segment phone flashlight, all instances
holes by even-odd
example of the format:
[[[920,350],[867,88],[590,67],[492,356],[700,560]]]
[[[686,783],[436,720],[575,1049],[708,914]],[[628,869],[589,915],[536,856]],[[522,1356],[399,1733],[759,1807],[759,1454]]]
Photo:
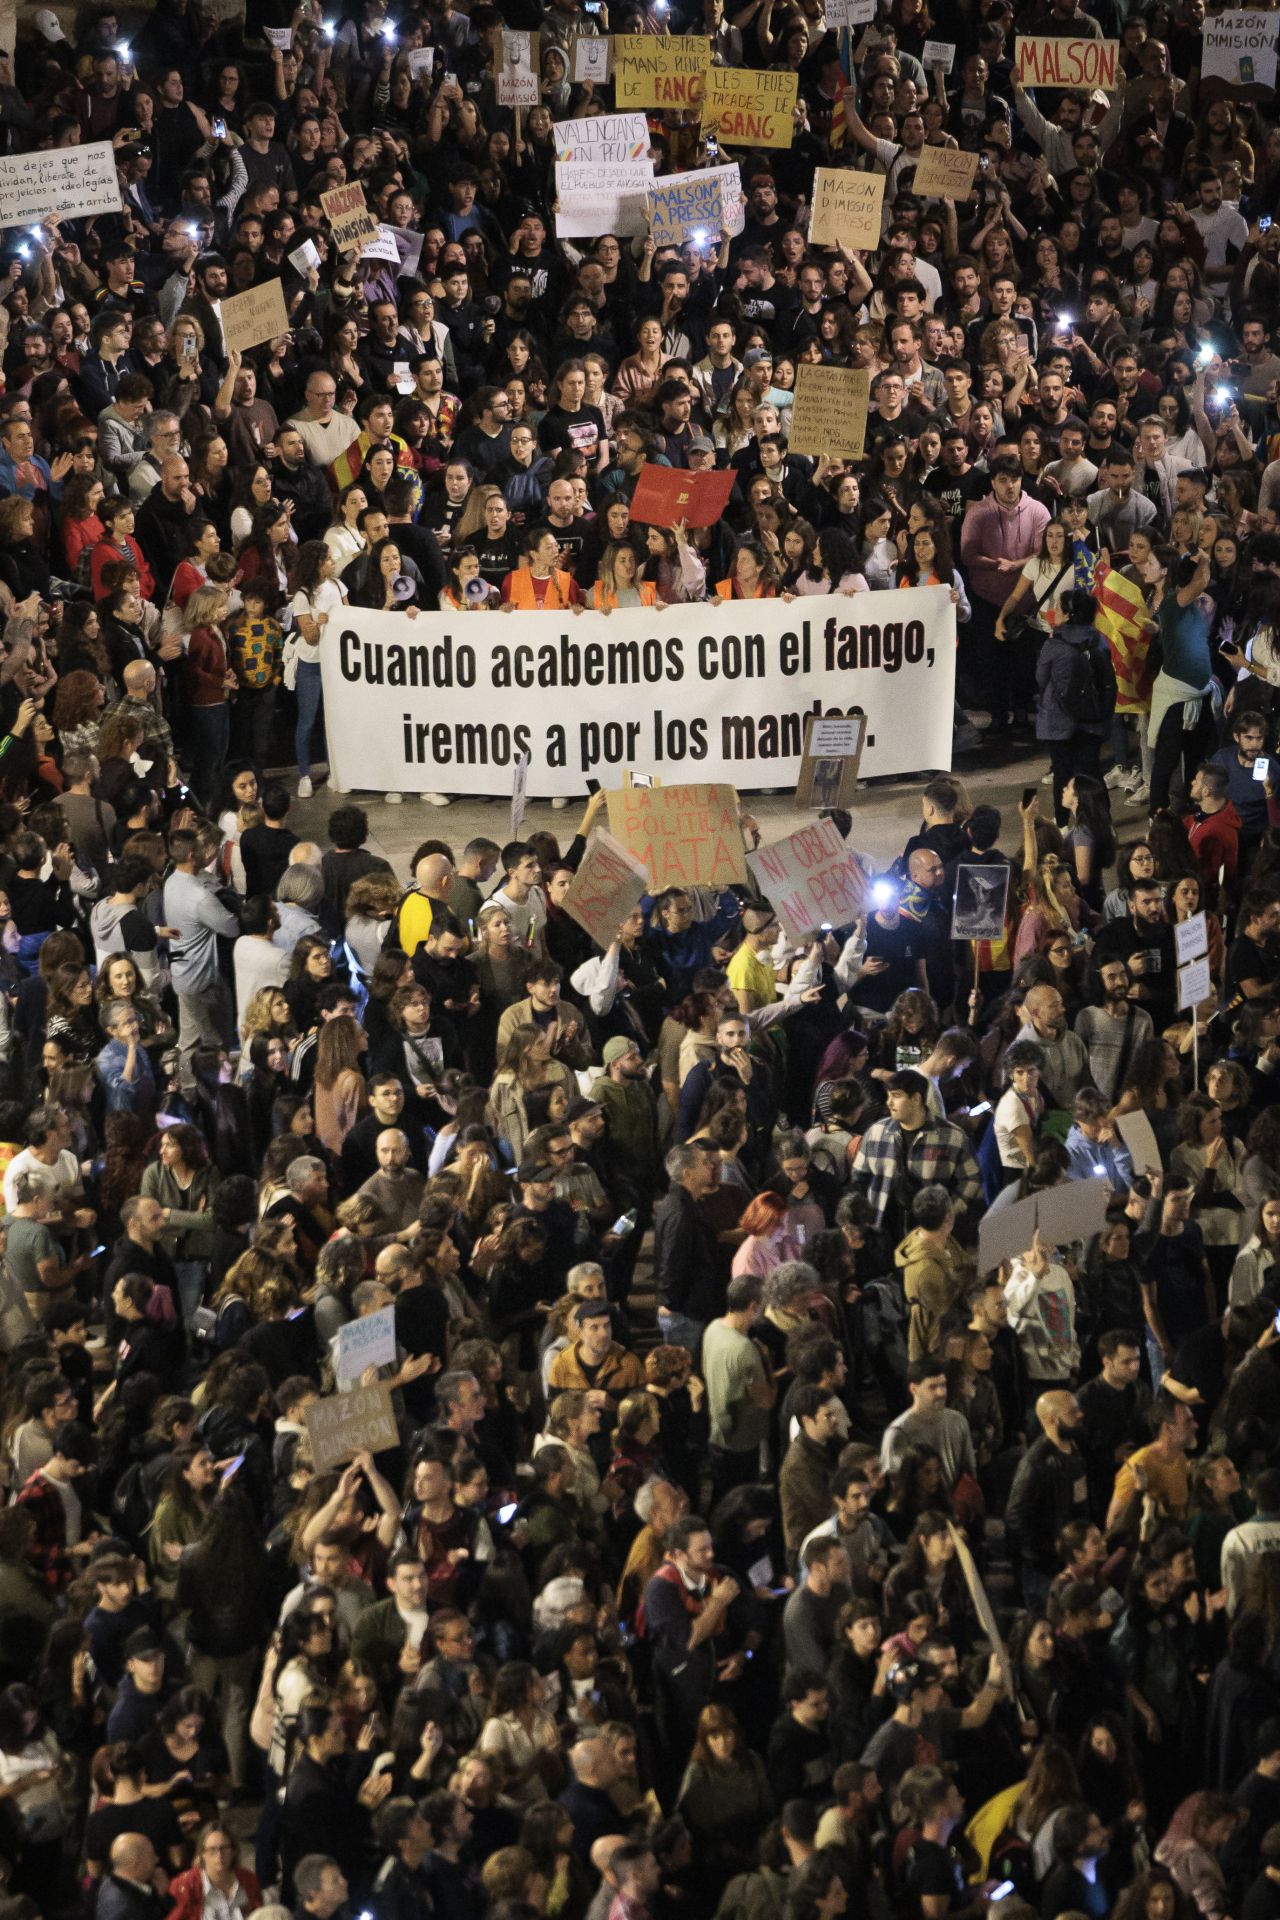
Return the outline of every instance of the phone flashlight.
[[[500,1524],[506,1525],[512,1520],[517,1510],[517,1502],[512,1502],[498,1508],[496,1516]]]
[[[384,24],[381,31],[384,38],[389,42],[394,42],[397,35],[397,29],[393,23],[388,22]]]
[[[1057,315],[1060,327],[1065,328],[1071,328],[1074,324],[1074,316],[1069,312],[1061,312]]]
[[[327,21],[322,24],[322,31],[325,38],[331,40],[335,37],[335,29],[333,25]]]
[[[876,906],[885,906],[894,902],[896,890],[892,882],[887,880],[878,880],[873,883],[871,891],[873,901]]]
[[[696,245],[701,246],[705,244],[707,239],[707,231],[704,227],[694,230],[693,238]]]
[[[990,1900],[1002,1900],[1008,1897],[1014,1890],[1014,1882],[1005,1879],[994,1886],[989,1896]]]
[[[1105,1177],[1106,1170],[1103,1164],[1094,1162],[1092,1168],[1093,1174],[1097,1177]]]
[[[1214,397],[1217,404],[1224,407],[1229,405],[1232,400],[1232,391],[1229,386],[1223,385],[1216,388]]]
[[[31,254],[31,249],[30,245],[24,243],[19,245],[17,249],[19,256],[25,259],[29,259]]]
[[[119,43],[116,48],[117,54],[120,59],[127,63],[131,61],[131,48],[129,44],[125,43]]]

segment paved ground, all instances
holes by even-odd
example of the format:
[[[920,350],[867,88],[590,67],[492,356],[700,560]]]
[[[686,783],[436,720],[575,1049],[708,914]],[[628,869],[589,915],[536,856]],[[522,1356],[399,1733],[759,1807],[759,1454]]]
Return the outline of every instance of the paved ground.
[[[325,825],[333,803],[354,800],[365,807],[371,823],[371,845],[390,859],[397,872],[406,875],[412,852],[427,836],[443,838],[458,853],[469,838],[480,835],[502,844],[509,838],[509,795],[496,799],[460,798],[443,810],[408,795],[400,806],[387,805],[382,792],[329,797],[322,783],[310,800],[296,802],[289,819],[295,833],[325,841]],[[896,855],[918,820],[919,778],[868,785],[859,790],[855,811],[857,844],[885,863]],[[1000,845],[1013,855],[1020,845],[1017,806],[1024,788],[1038,783],[1046,763],[1044,756],[1021,745],[980,771],[963,767],[959,775],[974,801],[997,805],[1005,816]],[[754,794],[748,801],[769,840],[782,837],[809,819],[795,807],[790,793]],[[582,805],[575,802],[559,813],[543,800],[529,803],[524,830],[543,829],[556,834],[562,848],[567,847],[581,818]],[[1132,840],[1144,818],[1138,809],[1126,808],[1120,795],[1112,804],[1118,837]]]

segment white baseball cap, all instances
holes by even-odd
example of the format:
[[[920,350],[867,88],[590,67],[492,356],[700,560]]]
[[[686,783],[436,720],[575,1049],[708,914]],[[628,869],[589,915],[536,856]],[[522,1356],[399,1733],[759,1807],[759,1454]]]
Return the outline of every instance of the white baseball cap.
[[[38,31],[47,41],[54,43],[67,40],[56,13],[50,8],[42,8],[34,14],[34,23]]]

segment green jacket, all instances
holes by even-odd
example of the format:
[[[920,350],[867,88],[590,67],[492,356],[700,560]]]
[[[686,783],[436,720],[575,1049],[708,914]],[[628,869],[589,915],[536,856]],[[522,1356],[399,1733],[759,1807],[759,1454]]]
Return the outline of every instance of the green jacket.
[[[647,1079],[616,1082],[604,1074],[592,1083],[591,1098],[602,1105],[608,1121],[607,1144],[622,1176],[647,1196],[661,1183],[663,1155],[660,1143],[657,1100]]]

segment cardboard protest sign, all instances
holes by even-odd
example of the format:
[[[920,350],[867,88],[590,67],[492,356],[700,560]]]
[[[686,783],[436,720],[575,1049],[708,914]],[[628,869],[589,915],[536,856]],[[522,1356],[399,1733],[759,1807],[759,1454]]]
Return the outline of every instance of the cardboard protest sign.
[[[827,24],[832,29],[850,28],[874,20],[878,0],[828,0],[825,12]]]
[[[705,36],[638,35],[614,35],[614,78],[615,98],[619,111],[633,108],[685,110],[696,109],[702,102],[705,76],[711,64],[711,40]]]
[[[878,247],[880,243],[885,176],[880,173],[818,167],[816,171],[813,209],[810,224],[810,240],[815,245],[837,245],[853,249]]]
[[[376,1453],[398,1446],[399,1438],[389,1390],[383,1384],[329,1395],[313,1403],[306,1410],[305,1417],[315,1470],[321,1472],[350,1460],[361,1451]]]
[[[1174,924],[1175,957],[1178,965],[1182,966],[1208,952],[1207,916],[1203,910],[1185,920]]]
[[[573,37],[571,52],[571,79],[576,84],[605,85],[609,77],[612,61],[612,41],[610,36],[578,34]]]
[[[1011,869],[1007,863],[961,864],[957,869],[951,936],[953,940],[996,942],[1004,936]]]
[[[109,140],[85,145],[76,145],[12,155],[0,155],[0,226],[31,225],[47,219],[59,221],[117,212],[122,208],[114,152]]]
[[[617,936],[617,928],[650,889],[648,870],[604,829],[595,830],[564,900],[565,909],[601,948],[606,950]]]
[[[1213,985],[1210,961],[1207,952],[1177,969],[1177,1005],[1180,1010],[1196,1008],[1213,996]]]
[[[987,1210],[979,1222],[978,1271],[984,1274],[992,1271],[1005,1262],[1016,1259],[1031,1249],[1037,1225],[1036,1197],[1032,1197]]]
[[[527,787],[530,756],[526,753],[516,754],[513,767],[510,826],[512,839],[517,839],[527,806]]]
[[[1043,1240],[1052,1247],[1066,1246],[1077,1240],[1090,1239],[1105,1226],[1110,1187],[1104,1176],[1084,1180],[1072,1179],[1036,1195],[1038,1230]]]
[[[1277,37],[1280,21],[1274,12],[1230,10],[1205,18],[1202,27],[1201,86],[1212,100],[1246,91],[1247,97],[1256,99],[1264,92],[1273,93],[1277,82]]]
[[[288,330],[289,323],[280,280],[276,277],[241,294],[224,298],[220,309],[226,351],[244,352],[257,345],[285,334]]]
[[[1130,1154],[1135,1173],[1162,1172],[1162,1161],[1156,1137],[1146,1114],[1141,1110],[1116,1116],[1114,1124]]]
[[[362,186],[356,181],[321,193],[320,198],[325,216],[329,223],[334,246],[339,252],[360,251],[366,242],[378,238],[379,221],[368,211]]]
[[[792,147],[794,132],[793,114],[798,98],[798,74],[789,71],[736,69],[712,66],[707,74],[702,109],[702,126],[716,131],[721,144],[783,149]]]
[[[961,149],[926,144],[916,165],[910,191],[923,197],[935,197],[962,203],[971,197],[979,156]]]
[[[1111,92],[1116,91],[1119,43],[1113,40],[1026,35],[1018,34],[1015,44],[1015,72],[1018,83],[1025,88],[1096,88]]]
[[[335,1377],[341,1387],[358,1381],[365,1370],[371,1366],[380,1367],[394,1362],[396,1356],[395,1311],[392,1305],[373,1313],[357,1318],[343,1325],[334,1337],[333,1348]]]
[[[807,716],[804,746],[796,792],[796,804],[805,810],[848,809],[852,806],[856,790],[860,761],[866,736],[866,715],[856,710],[848,716]]]
[[[994,1610],[966,1539],[951,1521],[947,1523],[955,1548],[955,1553],[984,1633],[997,1660],[1006,1694],[1011,1701],[1017,1699],[1016,1682],[1009,1656]]]
[[[863,458],[869,399],[869,375],[867,370],[801,363],[797,369],[789,442],[791,450],[858,460]]]
[[[947,42],[927,40],[922,50],[921,61],[926,70],[937,69],[949,74],[953,69],[956,53],[956,45]]]
[[[655,891],[671,886],[720,886],[748,880],[736,789],[727,785],[695,784],[649,788],[632,787],[608,792],[609,832],[647,871]]]
[[[537,33],[503,29],[495,42],[494,53],[495,94],[499,105],[531,108],[540,102],[539,59],[539,39]]]
[[[866,879],[852,847],[843,839],[833,820],[825,819],[809,824],[786,838],[747,855],[747,865],[761,894],[771,902],[788,940],[799,946],[812,939],[824,925],[844,926],[857,919],[865,903]]]
[[[736,162],[722,167],[695,170],[656,178],[649,202],[650,232],[656,246],[678,245],[690,237],[714,247],[719,245],[721,232],[739,233],[744,223],[739,166]]]
[[[732,492],[735,476],[729,469],[716,469],[703,473],[661,466],[647,460],[642,468],[630,506],[631,521],[670,528],[682,520],[691,528],[714,525],[722,518]]]

